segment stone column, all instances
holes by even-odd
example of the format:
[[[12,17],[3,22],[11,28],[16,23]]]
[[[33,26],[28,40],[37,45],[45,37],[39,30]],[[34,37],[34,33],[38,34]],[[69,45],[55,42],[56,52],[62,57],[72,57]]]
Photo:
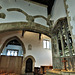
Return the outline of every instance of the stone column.
[[[66,32],[67,44],[70,56],[74,55],[72,54],[72,50],[70,48],[69,37],[67,33],[67,30]]]
[[[52,51],[52,57],[54,57],[54,53],[53,44],[54,46],[53,40],[54,40],[52,35],[51,41]]]
[[[53,60],[53,69],[56,69],[56,67],[58,68],[59,66],[57,65],[57,63],[61,63],[58,60],[61,60],[59,59],[59,47],[58,47],[58,39],[57,39],[57,36],[55,35],[53,35],[51,41],[52,42],[52,60]],[[55,51],[56,51],[56,52]],[[58,59],[58,60],[57,60]],[[57,60],[57,61],[56,60]],[[56,63],[56,64],[55,64]]]
[[[55,69],[55,66],[54,61],[55,63],[54,56],[55,58],[54,49],[54,36],[52,36],[51,39],[52,51],[52,57],[53,69]]]
[[[65,32],[67,40],[67,44],[70,56],[74,55],[72,53],[72,51],[70,47],[69,37],[67,29],[67,26],[65,24]]]
[[[56,40],[57,46],[57,56],[59,57],[60,56],[59,49],[58,38],[57,34],[56,36]]]
[[[64,45],[63,41],[62,32],[60,30],[60,34],[59,32],[60,36],[61,44],[62,48],[63,56],[65,56]]]

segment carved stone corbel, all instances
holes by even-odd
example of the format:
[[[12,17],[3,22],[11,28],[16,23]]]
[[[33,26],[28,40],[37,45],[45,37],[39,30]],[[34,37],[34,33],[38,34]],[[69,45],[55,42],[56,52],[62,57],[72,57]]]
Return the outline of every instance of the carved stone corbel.
[[[5,19],[6,15],[4,13],[0,13],[0,18],[1,18]]]
[[[1,9],[2,9],[1,5],[0,8]]]
[[[27,21],[30,22],[34,22],[34,17],[30,15],[29,14],[26,18]]]

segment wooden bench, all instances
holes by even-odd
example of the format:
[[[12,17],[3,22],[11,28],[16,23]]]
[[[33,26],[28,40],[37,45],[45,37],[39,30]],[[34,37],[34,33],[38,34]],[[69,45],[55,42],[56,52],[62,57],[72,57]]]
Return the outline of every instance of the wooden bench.
[[[9,71],[8,74],[5,70],[1,69],[0,70],[0,75],[19,75],[11,72],[13,71]]]
[[[46,72],[46,70],[51,69],[53,69],[53,66],[41,66],[40,68],[41,74],[45,74]]]

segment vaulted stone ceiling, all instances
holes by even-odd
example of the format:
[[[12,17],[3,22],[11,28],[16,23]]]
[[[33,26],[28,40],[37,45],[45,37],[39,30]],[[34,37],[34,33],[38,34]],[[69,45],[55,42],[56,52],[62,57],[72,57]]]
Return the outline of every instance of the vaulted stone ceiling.
[[[48,14],[50,14],[55,1],[56,0],[29,0],[32,1],[37,2],[48,6]]]

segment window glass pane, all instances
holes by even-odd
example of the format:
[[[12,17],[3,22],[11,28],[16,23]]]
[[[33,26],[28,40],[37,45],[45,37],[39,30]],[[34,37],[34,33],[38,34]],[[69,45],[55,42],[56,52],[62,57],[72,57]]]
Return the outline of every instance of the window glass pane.
[[[11,56],[15,55],[14,54],[14,51],[11,51]]]
[[[51,43],[50,41],[50,50],[52,48]]]
[[[1,54],[2,56],[2,53]]]
[[[10,55],[10,51],[8,49],[7,55],[9,56]]]
[[[15,51],[14,54],[14,56],[17,56],[17,53],[19,52]]]
[[[8,56],[17,56],[18,55],[18,51],[16,50],[8,50],[7,53]]]
[[[47,49],[51,48],[50,47],[50,44],[48,40],[47,42]]]
[[[43,40],[43,48],[50,49],[51,47],[50,40]]]
[[[46,48],[46,40],[43,40],[43,48]]]

